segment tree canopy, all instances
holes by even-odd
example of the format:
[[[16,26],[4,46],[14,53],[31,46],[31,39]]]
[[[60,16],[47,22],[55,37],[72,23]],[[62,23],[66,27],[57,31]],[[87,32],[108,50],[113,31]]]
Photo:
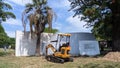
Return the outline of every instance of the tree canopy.
[[[73,17],[78,15],[82,21],[83,20],[87,22],[86,26],[87,24],[87,28],[88,27],[94,26],[93,27],[92,31],[94,35],[98,38],[102,39],[109,40],[112,38],[112,33],[111,35],[112,29],[111,18],[112,14],[111,9],[110,3],[111,5],[112,0],[69,0],[71,3],[71,9],[69,10],[73,10],[75,13]],[[81,17],[79,16],[82,15]]]
[[[3,25],[0,25],[0,45],[3,45],[7,43],[8,37],[4,30],[5,29],[1,26]]]
[[[12,8],[11,5],[10,5],[3,0],[0,0],[0,23],[2,23],[2,21],[5,21],[10,18],[16,18],[16,16],[11,12],[8,11],[13,9]]]
[[[55,15],[53,11],[52,12],[52,8],[51,8],[47,5],[47,1],[45,0],[32,0],[33,3],[30,3],[26,4],[25,8],[26,6],[26,8],[23,13],[22,16],[22,20],[24,28],[25,31],[26,29],[26,24],[28,21],[26,20],[29,20],[30,24],[30,29],[31,33],[33,33],[33,29],[32,29],[33,27],[36,32],[43,32],[45,28],[45,25],[48,24],[49,25],[49,29],[53,28],[52,27],[52,23],[53,15]],[[40,27],[39,28],[41,29],[38,30],[36,25],[38,24],[36,23],[37,21],[41,22],[42,26],[41,27],[39,23],[38,27],[39,25],[40,26]]]
[[[13,49],[15,46],[15,39],[13,38],[11,38],[8,36],[7,35],[5,32],[5,31],[1,24],[0,25],[0,47],[3,47],[5,45],[12,45]]]
[[[51,33],[57,33],[59,31],[56,29],[52,29],[51,32],[47,26],[44,31],[44,32]]]
[[[1,23],[4,21],[5,21],[10,18],[14,18],[15,20],[16,17],[13,13],[8,10],[12,10],[12,9],[11,5],[10,5],[3,0],[0,0],[0,47],[1,47],[6,44],[8,45],[15,44],[15,40],[15,39],[13,38],[9,38],[5,32],[4,28],[3,28]],[[13,41],[12,39],[13,39],[14,39]]]

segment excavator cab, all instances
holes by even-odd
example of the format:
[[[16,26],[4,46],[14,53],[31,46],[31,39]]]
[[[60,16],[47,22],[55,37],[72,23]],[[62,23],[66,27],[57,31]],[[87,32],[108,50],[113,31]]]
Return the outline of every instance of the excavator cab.
[[[58,49],[54,50],[56,49],[54,48],[52,44],[50,44],[46,47],[46,51],[47,49],[48,51],[48,48],[50,48],[55,51],[52,52],[55,52],[51,55],[47,55],[46,56],[46,59],[50,61],[56,61],[64,63],[62,62],[67,61],[73,61],[73,59],[72,59],[70,54],[69,51],[71,50],[70,45],[70,36],[72,35],[68,34],[58,34],[57,39],[58,40],[52,41],[50,42],[56,42],[56,46],[55,44],[56,47],[59,46]],[[47,47],[50,45],[51,47]],[[46,52],[46,55],[47,54],[47,51]]]

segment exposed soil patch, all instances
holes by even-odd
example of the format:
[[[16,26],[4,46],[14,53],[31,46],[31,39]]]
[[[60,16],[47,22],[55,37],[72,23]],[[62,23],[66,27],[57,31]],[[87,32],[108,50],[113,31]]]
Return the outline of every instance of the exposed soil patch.
[[[110,52],[103,57],[103,58],[109,60],[113,61],[120,62],[120,52]]]

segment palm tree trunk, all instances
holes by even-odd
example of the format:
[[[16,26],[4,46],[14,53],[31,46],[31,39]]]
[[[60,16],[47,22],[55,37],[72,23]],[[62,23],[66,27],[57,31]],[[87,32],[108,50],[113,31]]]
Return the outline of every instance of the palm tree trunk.
[[[41,38],[41,33],[37,33],[37,37],[36,48],[36,56],[40,56],[40,50]]]

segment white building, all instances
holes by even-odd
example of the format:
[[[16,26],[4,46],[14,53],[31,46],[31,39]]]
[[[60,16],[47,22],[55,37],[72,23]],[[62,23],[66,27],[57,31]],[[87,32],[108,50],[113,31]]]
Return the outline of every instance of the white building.
[[[70,37],[71,41],[70,42],[71,50],[70,52],[72,56],[87,55],[91,55],[89,56],[94,55],[100,54],[99,50],[99,46],[97,41],[96,41],[94,36],[90,33],[71,33],[71,39]],[[31,39],[31,37],[30,32],[26,32],[25,34],[21,31],[16,31],[16,48],[15,55],[18,56],[26,56],[35,55],[36,41],[36,37],[34,36],[35,37]],[[49,44],[51,40],[56,40],[57,38],[57,34],[49,33],[43,33],[41,37],[42,37],[40,51],[43,56],[45,53],[45,46]],[[54,47],[58,48],[58,44],[57,47],[55,43],[51,43],[55,46]]]
[[[95,55],[100,54],[99,48],[98,41],[96,41],[95,36],[94,38],[93,34],[89,33],[71,33],[71,42],[70,40],[71,49],[70,54],[71,52],[72,56],[87,55],[91,56]]]

